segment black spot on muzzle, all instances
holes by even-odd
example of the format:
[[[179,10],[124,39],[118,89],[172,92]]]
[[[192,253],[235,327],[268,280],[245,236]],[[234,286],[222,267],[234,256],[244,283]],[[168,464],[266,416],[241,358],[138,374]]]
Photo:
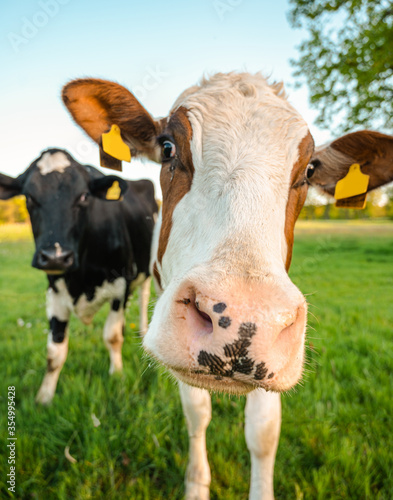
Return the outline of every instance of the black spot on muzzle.
[[[231,318],[229,317],[224,317],[224,316],[220,318],[218,322],[219,326],[226,329],[227,328],[230,326],[231,322]]]
[[[221,302],[216,304],[213,306],[213,311],[217,313],[222,313],[226,308],[227,307],[225,303]]]
[[[209,367],[209,373],[216,376],[215,378],[219,380],[223,377],[233,377],[235,373],[241,373],[246,375],[250,375],[254,369],[255,361],[248,356],[248,350],[251,344],[251,338],[256,334],[257,328],[256,323],[246,322],[240,325],[238,332],[239,338],[232,343],[224,345],[224,354],[226,359],[222,359],[220,356],[204,351],[200,351],[198,358],[198,363],[202,366]],[[266,375],[268,371],[263,362],[255,366],[254,380],[262,380]],[[229,319],[230,325],[230,318],[223,317],[219,319]]]

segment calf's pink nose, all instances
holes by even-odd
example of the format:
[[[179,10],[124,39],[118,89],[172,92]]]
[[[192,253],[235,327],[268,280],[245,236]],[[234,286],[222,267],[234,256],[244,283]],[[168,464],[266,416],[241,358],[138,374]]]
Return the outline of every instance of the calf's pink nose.
[[[257,384],[262,380],[271,381],[277,372],[281,372],[297,361],[302,361],[306,318],[306,306],[304,298],[295,287],[288,293],[280,287],[270,283],[251,286],[242,284],[217,292],[194,286],[188,282],[177,294],[174,331],[179,332],[189,349],[189,353],[192,360],[192,370],[212,375],[217,379],[225,377],[234,377]]]

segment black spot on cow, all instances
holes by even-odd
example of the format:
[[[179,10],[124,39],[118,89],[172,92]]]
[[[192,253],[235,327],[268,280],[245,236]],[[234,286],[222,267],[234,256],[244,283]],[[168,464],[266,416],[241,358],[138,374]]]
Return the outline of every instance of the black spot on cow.
[[[227,307],[225,303],[221,302],[216,304],[213,306],[213,311],[216,313],[222,313],[226,308]]]
[[[239,357],[233,364],[233,370],[236,372],[242,373],[248,375],[252,372],[254,365],[255,362],[250,358],[246,357]]]
[[[251,345],[251,339],[256,333],[257,328],[255,323],[247,322],[241,324],[239,328],[239,338],[233,342],[224,346],[224,354],[227,360],[225,361],[215,354],[212,354],[205,351],[201,351],[198,357],[198,361],[200,365],[208,367],[211,373],[219,377],[225,376],[232,377],[236,372],[248,375],[252,373],[255,363],[248,355],[248,350]],[[266,376],[267,368],[263,374],[264,363],[258,365],[254,377],[257,380]],[[219,325],[225,328],[230,325],[231,321],[229,317],[221,317],[219,321]]]
[[[219,320],[218,325],[223,328],[227,328],[229,327],[231,323],[231,319],[228,317],[222,316]]]
[[[266,367],[266,365],[263,361],[256,366],[254,377],[255,380],[261,380],[265,377],[268,370]]]
[[[225,344],[224,349],[225,356],[230,359],[229,363],[232,365],[232,371],[246,374],[250,374],[252,370],[255,362],[248,357],[248,349],[252,342],[248,339],[241,338],[230,344]]]
[[[251,345],[251,338],[256,334],[257,328],[256,323],[246,322],[241,324],[238,331],[239,337],[232,343],[224,345],[224,354],[227,359],[225,360],[219,356],[205,351],[200,351],[198,358],[198,362],[201,366],[205,366],[209,368],[209,373],[215,376],[215,380],[220,380],[224,377],[232,377],[236,373],[241,373],[249,376],[255,368],[254,377],[255,381],[265,379],[268,369],[263,361],[255,366],[255,361],[248,356],[248,350]],[[269,379],[273,377],[275,373],[271,372],[268,377]],[[223,317],[219,321],[225,319],[231,319]]]
[[[50,330],[51,328],[53,342],[57,343],[61,343],[64,341],[65,335],[65,331],[68,323],[69,322],[65,321],[66,322],[58,320],[55,316],[50,319]]]
[[[239,357],[243,357],[247,356],[248,352],[248,348],[251,344],[251,341],[243,339],[241,339],[236,341],[231,344],[226,344],[224,347],[224,352],[227,357],[233,359],[238,359]]]
[[[114,312],[115,310],[115,312],[119,310],[120,306],[121,303],[119,299],[115,299],[112,301],[112,305],[111,307]]]
[[[257,329],[257,327],[255,323],[247,322],[240,324],[239,331],[239,336],[242,338],[249,338],[253,337],[256,333]]]
[[[209,353],[205,351],[200,351],[198,358],[198,362],[201,366],[205,366],[209,368],[212,374],[228,376],[227,372],[224,368],[226,364],[220,357],[214,354]]]

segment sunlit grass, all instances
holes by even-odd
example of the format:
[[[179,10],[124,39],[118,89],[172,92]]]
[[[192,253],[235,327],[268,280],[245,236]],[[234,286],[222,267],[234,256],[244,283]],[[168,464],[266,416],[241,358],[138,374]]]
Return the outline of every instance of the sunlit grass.
[[[164,370],[151,366],[140,348],[137,301],[133,300],[127,313],[127,328],[124,349],[124,375],[113,377],[108,376],[109,358],[101,338],[106,311],[101,311],[90,327],[72,319],[69,357],[63,370],[54,402],[49,408],[36,407],[34,399],[46,367],[45,275],[29,267],[34,246],[30,238],[10,238],[2,239],[4,227],[0,227],[0,409],[1,421],[0,442],[6,443],[7,431],[5,422],[7,385],[15,385],[17,394],[17,499],[181,499],[183,494],[183,481],[187,460],[187,436],[177,389]],[[393,226],[386,225],[387,232],[377,233],[374,225],[363,224],[361,233],[351,231],[355,224],[349,224],[347,234],[336,234],[337,223],[323,225],[325,232],[310,229],[297,235],[291,277],[310,301],[308,371],[301,386],[283,398],[283,428],[276,462],[275,487],[277,499],[393,499],[392,417],[393,409]],[[248,499],[249,459],[244,437],[244,398],[213,395],[213,420],[208,430],[208,445],[212,476],[212,500]],[[0,498],[8,498],[5,481],[7,470],[4,444],[0,462]],[[77,462],[73,465],[64,456],[66,445]],[[98,428],[93,426],[92,413],[102,422]]]

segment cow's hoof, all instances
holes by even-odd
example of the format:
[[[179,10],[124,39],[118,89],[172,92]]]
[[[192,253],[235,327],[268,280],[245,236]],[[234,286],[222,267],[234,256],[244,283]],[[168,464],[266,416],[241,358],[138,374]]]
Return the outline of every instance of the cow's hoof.
[[[122,375],[123,371],[123,367],[121,366],[117,367],[113,367],[111,366],[109,370],[109,375],[114,376],[112,375],[118,376]]]
[[[36,396],[35,401],[38,404],[44,405],[48,405],[52,402],[54,395],[54,394],[48,392],[48,391],[40,389]]]
[[[192,482],[188,482],[186,485],[186,489],[185,500],[210,500],[209,487],[207,486]]]

